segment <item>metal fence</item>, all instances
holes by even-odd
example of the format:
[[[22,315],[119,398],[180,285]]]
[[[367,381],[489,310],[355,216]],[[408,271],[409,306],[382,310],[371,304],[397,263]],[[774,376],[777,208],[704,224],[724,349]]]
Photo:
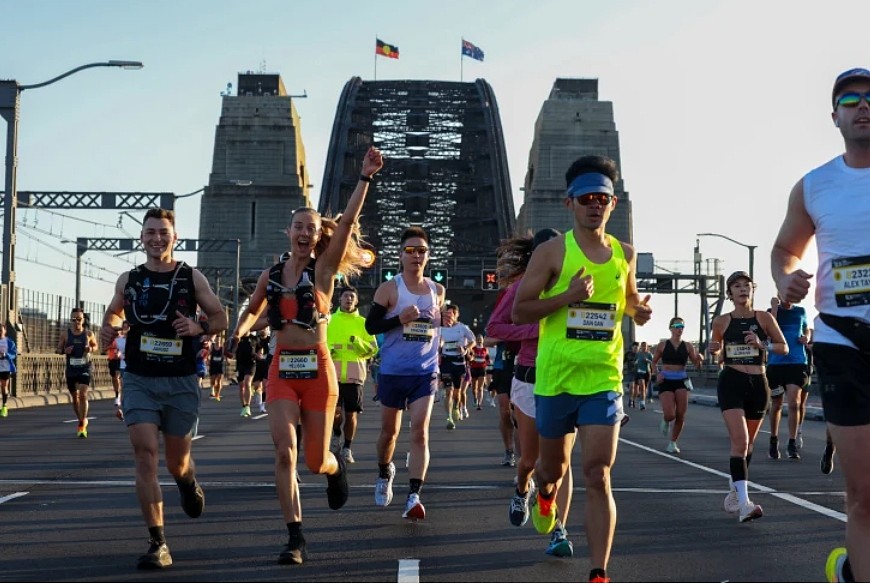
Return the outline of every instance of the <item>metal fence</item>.
[[[18,334],[19,353],[50,353],[55,351],[61,334],[69,325],[70,314],[75,305],[75,298],[52,293],[46,293],[19,288],[17,289],[19,322],[21,329]],[[85,314],[85,326],[96,333],[101,324],[106,308],[105,304],[83,301],[82,303]]]

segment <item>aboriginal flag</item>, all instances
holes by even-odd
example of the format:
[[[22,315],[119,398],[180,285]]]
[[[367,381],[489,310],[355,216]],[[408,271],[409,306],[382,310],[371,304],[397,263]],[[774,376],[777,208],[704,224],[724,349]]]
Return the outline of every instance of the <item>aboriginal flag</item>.
[[[376,54],[395,59],[399,59],[399,47],[385,43],[379,39],[376,39]]]

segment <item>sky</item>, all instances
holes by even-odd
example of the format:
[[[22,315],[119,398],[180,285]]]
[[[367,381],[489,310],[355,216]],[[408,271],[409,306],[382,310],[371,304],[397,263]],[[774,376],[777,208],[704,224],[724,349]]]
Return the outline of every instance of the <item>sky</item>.
[[[621,148],[621,172],[633,206],[635,247],[665,269],[689,272],[697,239],[704,259],[719,259],[723,274],[748,267],[748,249],[718,237],[695,237],[699,233],[719,233],[756,248],[757,307],[767,307],[774,290],[769,267],[770,250],[784,215],[788,193],[802,175],[843,152],[842,139],[830,120],[830,93],[835,75],[851,67],[870,67],[863,24],[870,15],[870,3],[843,0],[835,4],[697,0],[559,0],[476,2],[449,0],[376,4],[344,1],[228,0],[33,0],[1,0],[0,78],[31,84],[45,81],[81,64],[114,59],[142,60],[143,70],[89,69],[46,87],[22,92],[18,144],[18,190],[194,192],[208,183],[222,93],[245,70],[281,73],[288,93],[308,95],[296,101],[315,201],[319,193],[338,96],[349,77],[373,78],[375,37],[399,47],[400,60],[377,58],[377,79],[460,80],[460,42],[463,37],[485,50],[484,63],[465,59],[462,70],[465,82],[484,77],[494,89],[501,116],[517,213],[522,202],[522,185],[537,116],[556,77],[598,78],[600,100],[612,102]],[[18,211],[17,286],[74,297],[75,251],[75,237],[137,237],[138,223],[116,211]],[[107,303],[118,274],[144,258],[88,252],[81,286],[84,299]],[[667,322],[674,312],[674,295],[653,295],[654,319],[637,334],[651,342],[667,335]],[[200,195],[177,200],[179,237],[198,238]],[[678,301],[689,332],[698,331],[699,299],[683,294]],[[815,249],[805,263],[815,273]],[[804,305],[814,315],[810,298]]]

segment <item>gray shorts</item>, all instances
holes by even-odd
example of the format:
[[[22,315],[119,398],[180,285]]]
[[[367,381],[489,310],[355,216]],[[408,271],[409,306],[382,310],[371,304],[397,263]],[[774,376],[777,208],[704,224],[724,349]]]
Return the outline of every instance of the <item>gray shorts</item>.
[[[147,377],[123,371],[122,409],[127,426],[139,423],[151,423],[156,425],[164,434],[183,437],[193,432],[198,422],[198,414],[201,400],[198,379],[196,375],[172,377]]]

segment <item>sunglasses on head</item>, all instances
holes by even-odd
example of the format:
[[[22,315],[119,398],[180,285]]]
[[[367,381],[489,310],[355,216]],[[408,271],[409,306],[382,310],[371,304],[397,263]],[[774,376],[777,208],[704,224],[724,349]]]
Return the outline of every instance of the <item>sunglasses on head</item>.
[[[594,202],[606,207],[613,199],[613,195],[598,193],[590,193],[575,197],[580,205],[587,206]]]
[[[425,246],[404,246],[402,250],[405,253],[412,255],[416,253],[422,255],[426,254],[429,250],[429,248]]]
[[[870,93],[847,92],[841,95],[837,100],[836,105],[848,108],[852,108],[858,106],[862,98],[870,105]]]

